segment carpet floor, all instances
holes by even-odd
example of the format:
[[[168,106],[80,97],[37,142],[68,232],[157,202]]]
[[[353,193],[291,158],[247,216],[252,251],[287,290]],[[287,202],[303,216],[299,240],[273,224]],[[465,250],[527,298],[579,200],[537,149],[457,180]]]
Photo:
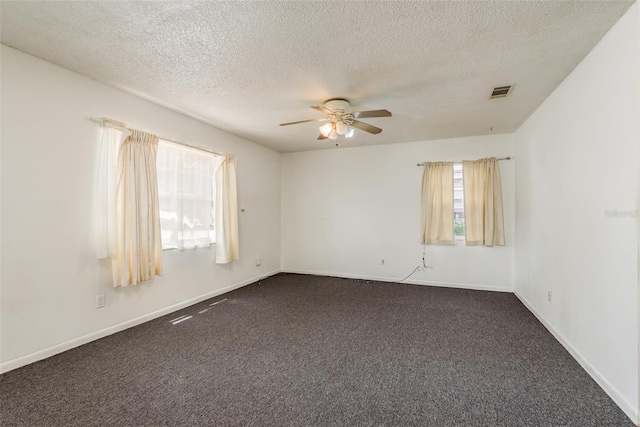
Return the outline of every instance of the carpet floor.
[[[234,291],[0,376],[0,425],[7,426],[309,426],[314,425],[443,426],[634,426],[630,420],[513,294],[289,274],[280,274]],[[171,320],[190,315],[181,322]]]

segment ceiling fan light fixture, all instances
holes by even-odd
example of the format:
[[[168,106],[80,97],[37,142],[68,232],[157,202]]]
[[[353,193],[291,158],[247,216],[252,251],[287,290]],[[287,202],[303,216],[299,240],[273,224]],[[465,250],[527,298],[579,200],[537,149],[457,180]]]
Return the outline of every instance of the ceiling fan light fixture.
[[[327,123],[325,124],[319,128],[320,133],[324,136],[328,138],[333,129],[333,124],[331,123]]]
[[[336,124],[336,130],[339,135],[346,135],[349,130],[349,126],[343,121],[338,121]]]
[[[361,118],[369,118],[392,117],[392,113],[385,109],[350,112],[350,102],[342,98],[333,98],[325,101],[324,106],[312,106],[312,108],[324,114],[325,118],[312,119],[283,123],[279,126],[286,126],[305,123],[316,122],[327,122],[318,128],[320,133],[317,139],[320,140],[328,139],[335,140],[340,136],[347,138],[351,138],[354,133],[354,128],[358,129],[373,135],[379,134],[382,129],[359,120]]]

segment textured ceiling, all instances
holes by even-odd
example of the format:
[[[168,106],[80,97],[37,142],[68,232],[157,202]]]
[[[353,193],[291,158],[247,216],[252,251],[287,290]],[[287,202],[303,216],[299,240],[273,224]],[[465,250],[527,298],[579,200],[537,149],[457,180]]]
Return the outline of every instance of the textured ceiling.
[[[121,2],[107,1],[71,2],[1,2],[1,43],[128,91],[197,118],[229,132],[282,152],[334,147],[334,141],[316,141],[318,124],[310,123],[279,128],[278,123],[323,117],[310,107],[335,96],[350,99],[354,110],[387,109],[394,113],[392,118],[362,119],[385,130],[377,136],[359,131],[342,146],[381,144],[514,131],[559,84],[631,5],[629,1],[458,2],[305,1],[283,2]],[[492,87],[515,84],[510,96],[502,99],[488,100]]]

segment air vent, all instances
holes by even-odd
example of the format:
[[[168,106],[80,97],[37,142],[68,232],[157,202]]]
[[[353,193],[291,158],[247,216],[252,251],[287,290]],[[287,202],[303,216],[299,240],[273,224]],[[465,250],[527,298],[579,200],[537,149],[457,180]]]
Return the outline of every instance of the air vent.
[[[511,85],[507,86],[503,86],[494,88],[491,95],[490,99],[506,97],[509,93],[511,89]]]

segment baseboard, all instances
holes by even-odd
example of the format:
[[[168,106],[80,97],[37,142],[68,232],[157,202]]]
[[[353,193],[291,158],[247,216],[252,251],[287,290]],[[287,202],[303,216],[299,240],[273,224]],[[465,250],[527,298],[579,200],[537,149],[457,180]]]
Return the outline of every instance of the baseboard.
[[[205,300],[231,291],[256,282],[265,278],[279,273],[281,269],[277,269],[270,272],[259,275],[221,289],[216,290],[190,299],[135,318],[62,343],[0,364],[0,374],[7,372],[80,346],[104,337],[138,325],[198,303]]]
[[[438,282],[419,280],[405,280],[400,283],[419,285],[455,288],[474,290],[478,290],[500,292],[506,292],[510,293],[514,290],[499,287],[476,284],[466,284],[447,282]],[[396,279],[387,277],[370,276],[364,275],[356,275],[319,271],[301,270],[284,268],[280,271],[284,273],[307,274],[312,275],[336,277],[354,279],[369,280],[396,283],[403,278]]]
[[[624,399],[624,398],[594,366],[590,364],[586,358],[569,343],[567,339],[548,322],[540,314],[529,301],[517,292],[513,291],[515,295],[525,306],[567,350],[571,355],[581,366],[611,398],[636,425],[640,425],[640,414],[638,409]]]

